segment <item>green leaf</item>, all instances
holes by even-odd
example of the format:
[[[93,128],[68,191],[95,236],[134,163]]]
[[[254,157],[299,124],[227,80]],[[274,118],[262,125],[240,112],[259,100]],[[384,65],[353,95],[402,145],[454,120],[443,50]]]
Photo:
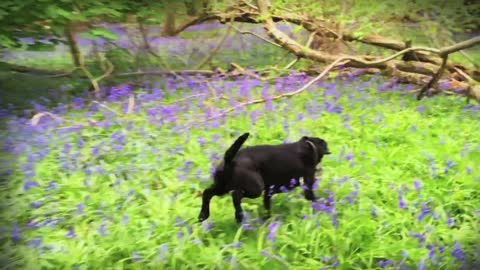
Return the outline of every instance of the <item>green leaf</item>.
[[[111,40],[115,40],[117,37],[117,35],[110,31],[102,28],[94,28],[89,31],[89,32],[80,34],[82,37],[90,39],[103,38]]]
[[[55,51],[55,44],[49,44],[40,42],[36,42],[36,43],[27,46],[28,50],[35,51],[48,51],[50,52]]]

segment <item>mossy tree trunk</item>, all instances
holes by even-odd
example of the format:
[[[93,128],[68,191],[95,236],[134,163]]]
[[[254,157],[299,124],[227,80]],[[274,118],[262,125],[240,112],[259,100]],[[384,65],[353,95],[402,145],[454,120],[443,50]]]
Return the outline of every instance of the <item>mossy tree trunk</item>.
[[[65,25],[64,32],[70,51],[70,52],[74,66],[77,67],[81,66],[81,52],[79,48],[78,44],[75,38],[75,34],[73,24],[69,23]]]

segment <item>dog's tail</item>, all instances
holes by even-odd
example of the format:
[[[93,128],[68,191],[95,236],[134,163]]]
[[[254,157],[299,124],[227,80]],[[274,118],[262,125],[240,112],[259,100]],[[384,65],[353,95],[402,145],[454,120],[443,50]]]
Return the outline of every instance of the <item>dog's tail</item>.
[[[235,141],[225,153],[224,158],[224,160],[225,164],[229,164],[234,158],[236,154],[240,149],[243,144],[247,139],[249,136],[249,132],[245,133],[236,139]]]

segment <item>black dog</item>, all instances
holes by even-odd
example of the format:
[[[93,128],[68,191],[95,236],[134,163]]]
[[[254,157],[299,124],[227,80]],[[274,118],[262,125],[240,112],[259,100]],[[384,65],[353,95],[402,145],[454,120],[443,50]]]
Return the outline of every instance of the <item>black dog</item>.
[[[240,149],[250,134],[246,133],[238,138],[225,153],[223,162],[217,167],[214,173],[214,184],[203,192],[201,213],[198,218],[200,222],[207,219],[210,215],[209,204],[214,195],[220,196],[230,192],[233,200],[236,221],[240,223],[243,219],[241,203],[242,198],[258,198],[264,191],[264,205],[267,211],[267,215],[270,216],[271,202],[271,196],[286,189],[290,190],[300,185],[300,177],[304,178],[304,195],[307,200],[316,201],[312,190],[316,165],[321,162],[324,155],[330,154],[327,143],[321,138],[303,136],[298,142],[279,145],[261,145]]]

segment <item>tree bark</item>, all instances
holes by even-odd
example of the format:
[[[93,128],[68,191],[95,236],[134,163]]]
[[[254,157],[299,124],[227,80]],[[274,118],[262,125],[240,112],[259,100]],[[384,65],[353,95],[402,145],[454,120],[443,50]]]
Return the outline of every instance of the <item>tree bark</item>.
[[[162,36],[174,36],[176,35],[175,26],[175,12],[173,8],[172,7],[168,7],[165,14],[165,18],[164,25],[162,31]]]
[[[69,46],[70,52],[74,66],[77,67],[81,66],[81,53],[78,45],[75,38],[74,33],[73,26],[70,22],[65,26],[64,31],[64,33],[67,40]]]

